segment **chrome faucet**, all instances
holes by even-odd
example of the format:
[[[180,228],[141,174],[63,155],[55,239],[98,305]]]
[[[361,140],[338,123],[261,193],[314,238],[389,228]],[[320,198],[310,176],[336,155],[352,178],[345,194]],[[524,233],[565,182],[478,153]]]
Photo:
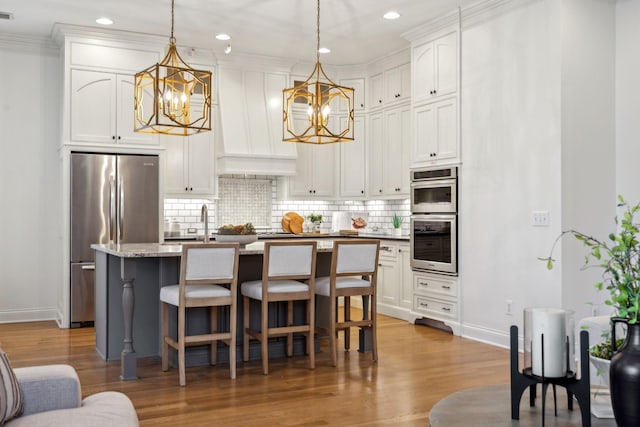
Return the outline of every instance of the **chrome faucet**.
[[[204,224],[204,243],[209,243],[209,239],[208,220],[208,208],[206,204],[203,204],[201,210],[201,217],[200,221],[205,223]]]

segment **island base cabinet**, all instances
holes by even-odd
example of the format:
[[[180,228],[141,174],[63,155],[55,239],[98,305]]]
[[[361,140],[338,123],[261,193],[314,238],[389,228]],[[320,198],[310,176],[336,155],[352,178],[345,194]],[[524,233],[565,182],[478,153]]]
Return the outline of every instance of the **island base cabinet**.
[[[178,284],[180,264],[180,257],[135,257],[136,275],[133,285],[135,303],[133,329],[133,346],[136,357],[160,357],[161,351],[160,287]],[[121,263],[132,258],[123,258],[96,251],[96,316],[95,321],[96,349],[103,360],[120,360],[124,337],[123,304],[123,282],[121,276]],[[240,259],[238,289],[237,328],[236,344],[238,361],[242,360],[243,317],[240,284],[245,281],[260,279],[262,270],[262,255],[242,255]],[[187,312],[187,335],[209,332],[209,308],[190,308]],[[210,346],[205,345],[186,348],[186,366],[208,365],[210,360]],[[285,357],[286,353],[286,337],[280,337],[269,340],[269,358]],[[277,302],[269,314],[269,324],[284,324],[286,320],[286,302]],[[331,253],[319,253],[317,261],[317,275],[329,275]],[[218,307],[218,324],[221,329],[229,328],[229,307]],[[259,330],[260,318],[260,307],[258,301],[251,301],[251,325]],[[306,351],[306,337],[294,334],[294,355],[303,355]],[[172,336],[177,339],[177,307],[170,307],[169,331]],[[294,322],[303,323],[306,315],[304,302],[296,302],[294,306]],[[217,357],[220,364],[228,363],[229,352],[226,345],[219,341]],[[249,360],[261,360],[260,342],[251,340]],[[328,311],[317,313],[318,323],[328,324]],[[171,366],[177,366],[177,351],[170,349],[169,358]],[[316,352],[320,346],[316,341]]]

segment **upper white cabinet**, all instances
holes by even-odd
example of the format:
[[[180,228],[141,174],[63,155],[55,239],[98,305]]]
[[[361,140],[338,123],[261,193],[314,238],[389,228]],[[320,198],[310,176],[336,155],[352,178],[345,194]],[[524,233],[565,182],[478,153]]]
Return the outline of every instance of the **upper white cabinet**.
[[[374,108],[383,107],[385,99],[384,84],[384,74],[382,73],[371,76],[369,80],[370,96],[369,95],[370,108]]]
[[[70,139],[75,143],[130,144],[158,144],[158,135],[134,132],[134,75],[128,75],[75,69],[71,70],[70,97]],[[148,102],[147,108],[153,108],[153,94],[149,92],[145,98]]]
[[[340,151],[339,188],[339,197],[347,199],[363,199],[366,195],[365,185],[366,175],[365,125],[365,118],[361,115],[354,117],[354,141],[339,144]],[[341,128],[346,125],[346,117],[340,117]]]
[[[165,150],[165,185],[164,194],[170,197],[193,197],[214,198],[217,193],[213,134],[209,131],[185,137],[162,135],[162,145]]]
[[[457,92],[458,80],[458,53],[457,32],[453,31],[437,38],[416,43],[412,47],[412,101],[416,103],[427,101]]]
[[[411,108],[406,105],[377,113],[371,114],[369,118],[368,163],[368,193],[370,197],[378,198],[382,197],[386,198],[405,197],[409,194],[409,175],[411,132],[410,122],[411,118]]]
[[[389,69],[384,72],[385,88],[385,102],[388,104],[395,102],[407,100],[411,97],[411,81],[410,64],[408,63]]]
[[[365,79],[363,78],[356,78],[352,79],[340,79],[340,85],[354,89],[354,111],[361,111],[365,110],[366,106]],[[339,113],[346,113],[345,105],[341,102]]]
[[[297,169],[297,174],[289,178],[289,195],[295,198],[331,198],[335,197],[335,167],[337,158],[336,151],[337,147],[336,144],[317,145],[315,144],[299,144],[298,150]]]
[[[452,162],[458,158],[458,123],[457,100],[454,96],[444,100],[419,106],[413,108],[414,139],[412,161],[412,166],[420,166],[436,164],[442,161]]]
[[[282,142],[282,90],[288,86],[288,77],[284,73],[256,71],[239,67],[221,66],[219,70],[220,122],[220,132],[216,132],[219,143],[217,155],[218,159],[218,174],[236,174],[245,173],[271,175],[291,175],[295,173],[296,163],[296,144]]]

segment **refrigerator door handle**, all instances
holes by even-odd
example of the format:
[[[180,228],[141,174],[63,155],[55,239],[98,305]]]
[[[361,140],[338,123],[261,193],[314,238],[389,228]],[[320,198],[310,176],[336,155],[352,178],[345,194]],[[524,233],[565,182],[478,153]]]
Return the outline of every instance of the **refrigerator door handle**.
[[[109,241],[113,242],[115,238],[114,234],[115,224],[115,213],[116,215],[115,208],[115,184],[113,176],[109,176],[109,181],[110,188],[109,195]]]
[[[119,213],[118,217],[119,225],[118,223],[119,235],[119,242],[121,243],[124,238],[124,219],[125,215],[124,204],[124,189],[123,180],[121,176],[119,178]]]

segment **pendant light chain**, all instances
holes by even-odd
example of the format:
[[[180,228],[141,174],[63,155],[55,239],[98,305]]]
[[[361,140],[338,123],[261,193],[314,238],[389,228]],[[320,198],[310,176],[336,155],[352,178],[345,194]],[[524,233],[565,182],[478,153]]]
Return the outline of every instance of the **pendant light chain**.
[[[171,31],[170,42],[173,44],[175,44],[174,30],[174,0],[171,0]]]
[[[319,53],[320,46],[320,0],[317,0],[317,45],[316,49],[317,57],[317,61],[319,64],[320,52]]]

